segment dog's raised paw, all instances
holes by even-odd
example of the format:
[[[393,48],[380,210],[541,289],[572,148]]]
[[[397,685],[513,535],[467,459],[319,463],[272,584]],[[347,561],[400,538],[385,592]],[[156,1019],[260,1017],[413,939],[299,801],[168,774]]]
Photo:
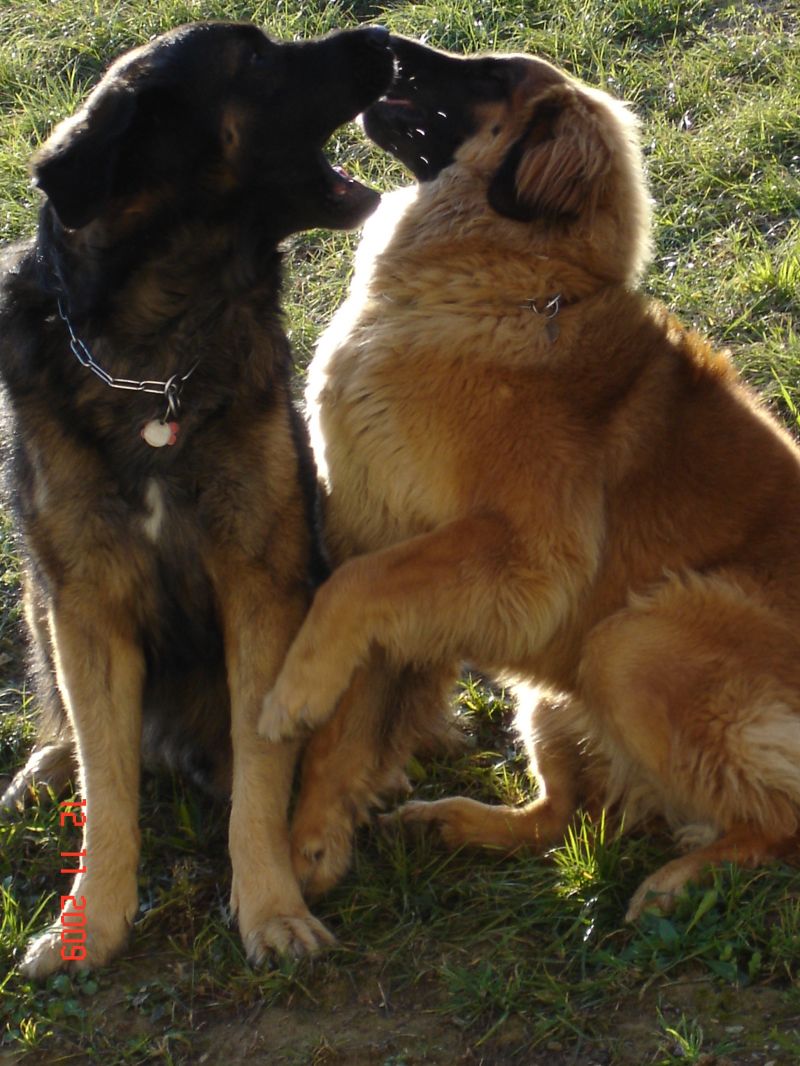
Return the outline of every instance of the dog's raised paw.
[[[290,707],[282,697],[277,686],[264,699],[258,726],[258,734],[268,741],[276,743],[301,738],[308,730],[307,719],[309,710],[302,704],[296,707]]]
[[[336,945],[336,939],[322,923],[311,915],[301,916],[275,916],[268,919],[245,935],[243,940],[248,960],[254,966],[261,966],[270,956],[279,955],[298,958],[312,955]]]

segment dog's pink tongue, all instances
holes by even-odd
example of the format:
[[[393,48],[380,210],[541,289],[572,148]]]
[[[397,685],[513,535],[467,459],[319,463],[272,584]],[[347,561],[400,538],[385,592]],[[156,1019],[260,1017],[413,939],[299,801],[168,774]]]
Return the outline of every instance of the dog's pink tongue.
[[[340,165],[333,167],[334,172],[340,180],[335,183],[333,189],[333,195],[339,198],[346,196],[350,188],[355,182]]]

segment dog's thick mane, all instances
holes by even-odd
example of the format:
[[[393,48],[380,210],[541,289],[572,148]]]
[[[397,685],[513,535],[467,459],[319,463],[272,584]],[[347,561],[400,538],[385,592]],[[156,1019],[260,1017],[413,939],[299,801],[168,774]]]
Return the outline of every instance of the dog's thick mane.
[[[264,320],[278,307],[281,259],[276,243],[242,218],[242,210],[215,218],[165,216],[151,203],[152,217],[127,220],[120,218],[98,220],[77,231],[62,226],[48,201],[41,209],[35,252],[38,272],[36,280],[41,290],[58,296],[67,303],[76,323],[86,316],[101,322],[111,318],[115,328],[126,322],[137,335],[174,326],[198,306],[207,306],[212,293],[226,302],[248,296],[262,305]]]
[[[130,273],[127,284],[115,289],[113,256],[105,276],[98,274],[93,301],[98,312],[77,316],[72,324],[98,364],[116,378],[166,380],[198,364],[186,389],[183,428],[189,435],[235,396],[249,392],[261,405],[287,383],[293,366],[277,308],[279,289],[279,259],[276,253],[268,271],[261,268],[258,283],[214,286],[217,268],[206,251],[198,252],[206,238],[213,242],[214,234],[196,227],[151,262]],[[160,415],[164,403],[156,397],[110,389],[76,359],[69,349],[67,327],[58,314],[59,303],[68,314],[73,306],[73,274],[54,271],[54,262],[63,261],[64,249],[56,237],[51,245],[46,236],[22,251],[13,277],[8,280],[0,310],[8,346],[4,372],[10,385],[19,395],[48,393],[61,398],[50,411],[64,435],[99,441],[120,461],[124,460],[131,486],[150,474],[159,458],[140,444],[139,429],[147,418]],[[34,354],[24,342],[34,306],[44,321],[38,349]],[[179,268],[197,247],[197,259],[190,272]],[[231,272],[237,268],[236,257],[230,257]]]

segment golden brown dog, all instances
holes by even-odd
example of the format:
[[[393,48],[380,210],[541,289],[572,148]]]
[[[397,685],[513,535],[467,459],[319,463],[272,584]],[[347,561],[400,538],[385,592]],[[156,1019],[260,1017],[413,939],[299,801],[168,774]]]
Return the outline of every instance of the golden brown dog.
[[[709,863],[731,860],[754,866],[796,843],[800,805],[800,453],[738,377],[728,358],[635,289],[649,252],[649,213],[635,120],[623,105],[539,60],[522,57],[459,58],[393,38],[400,71],[390,96],[367,111],[366,132],[410,167],[421,183],[387,198],[365,234],[350,296],[321,343],[311,374],[312,432],[330,492],[328,515],[335,555],[346,561],[319,591],[269,698],[260,729],[274,739],[326,722],[357,672],[333,719],[312,741],[295,832],[295,866],[313,890],[327,887],[347,865],[352,823],[389,776],[376,748],[387,731],[413,737],[420,715],[393,719],[389,698],[409,673],[446,685],[461,660],[519,681],[519,725],[540,783],[538,799],[518,810],[457,798],[403,806],[401,819],[437,823],[447,844],[545,848],[560,840],[578,803],[587,798],[625,811],[627,822],[658,812],[695,848],[646,879],[632,900],[628,917],[636,917],[651,894],[662,907]],[[371,675],[384,686],[370,694]]]

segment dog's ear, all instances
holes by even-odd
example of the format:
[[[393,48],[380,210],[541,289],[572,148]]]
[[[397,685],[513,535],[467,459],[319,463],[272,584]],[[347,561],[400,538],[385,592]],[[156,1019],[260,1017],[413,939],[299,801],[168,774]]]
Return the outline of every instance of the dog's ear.
[[[489,185],[488,200],[494,210],[514,220],[529,222],[537,219],[557,221],[576,218],[589,202],[599,181],[608,168],[610,157],[608,145],[601,136],[596,117],[579,92],[566,84],[549,91],[538,104],[524,132],[510,148]]]
[[[62,224],[70,228],[82,228],[99,215],[110,194],[119,153],[136,111],[136,93],[128,85],[99,86],[84,106],[72,117],[63,121],[34,156],[31,163],[34,184],[46,194]]]

